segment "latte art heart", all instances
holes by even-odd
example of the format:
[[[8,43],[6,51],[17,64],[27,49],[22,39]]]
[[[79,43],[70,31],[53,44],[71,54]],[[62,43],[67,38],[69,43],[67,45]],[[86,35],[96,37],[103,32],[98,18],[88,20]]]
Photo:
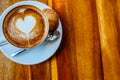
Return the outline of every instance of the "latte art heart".
[[[34,17],[32,16],[25,16],[24,20],[20,18],[18,20],[17,18],[16,25],[16,26],[18,29],[26,34],[28,34],[34,27],[36,23],[36,21]]]

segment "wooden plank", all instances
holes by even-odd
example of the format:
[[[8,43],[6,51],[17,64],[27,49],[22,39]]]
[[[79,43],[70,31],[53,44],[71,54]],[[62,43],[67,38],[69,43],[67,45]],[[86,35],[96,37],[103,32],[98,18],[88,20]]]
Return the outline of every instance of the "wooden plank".
[[[70,10],[68,5],[69,5],[68,1],[66,0],[53,0],[53,8],[59,15],[62,22],[63,32],[63,36],[62,43],[58,52],[57,53],[57,62],[58,66],[57,64],[58,68],[58,80],[78,80],[78,75],[77,70],[76,66],[77,68],[76,58],[75,51],[76,53],[75,49],[74,38],[75,40],[74,35],[74,31],[72,29],[72,25],[71,16],[70,18],[71,14],[69,13],[69,9]]]
[[[74,33],[75,38],[76,50],[77,62],[78,66],[77,67],[79,76],[79,80],[103,80],[102,71],[102,67],[100,49],[100,43],[98,29],[97,17],[95,1],[93,0],[76,0],[74,1],[75,0],[71,1],[72,16],[73,22],[73,28],[75,29],[73,29],[75,33]]]
[[[40,64],[30,66],[31,70],[31,80],[37,80],[35,79],[40,80],[50,80],[51,79],[50,68],[50,61],[45,61],[47,62],[44,62]]]
[[[41,2],[43,3],[46,4],[48,3],[48,0],[35,0]]]
[[[119,36],[118,31],[120,31],[120,29],[118,30],[117,31],[117,26],[120,26],[120,23],[118,23],[120,19],[117,15],[115,15],[116,13],[119,14],[119,12],[116,12],[120,9],[117,10],[116,7],[117,9],[120,5],[116,4],[119,3],[120,0],[96,0],[96,1],[98,16],[99,27],[100,37],[101,44],[102,56],[103,65],[104,77],[105,80],[120,80],[120,59],[119,48],[120,50],[119,45]]]

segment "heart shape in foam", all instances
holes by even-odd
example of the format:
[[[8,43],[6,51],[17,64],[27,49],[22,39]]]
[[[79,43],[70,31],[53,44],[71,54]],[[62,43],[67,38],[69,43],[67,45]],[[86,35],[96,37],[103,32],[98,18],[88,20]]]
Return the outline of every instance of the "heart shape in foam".
[[[16,25],[16,26],[18,29],[26,34],[28,34],[34,27],[36,23],[36,21],[34,17],[32,16],[25,16],[24,20],[20,18],[18,20],[17,18]]]

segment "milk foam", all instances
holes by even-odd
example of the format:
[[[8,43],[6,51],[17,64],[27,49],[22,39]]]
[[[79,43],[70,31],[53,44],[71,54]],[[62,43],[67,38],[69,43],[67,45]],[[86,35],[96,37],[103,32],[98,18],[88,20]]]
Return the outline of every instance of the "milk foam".
[[[25,16],[24,20],[20,18],[19,19],[18,18],[16,22],[16,26],[20,31],[24,32],[28,37],[30,31],[35,27],[36,21],[34,17],[30,15],[29,16]]]
[[[19,12],[21,13],[25,11],[25,9],[20,9]]]

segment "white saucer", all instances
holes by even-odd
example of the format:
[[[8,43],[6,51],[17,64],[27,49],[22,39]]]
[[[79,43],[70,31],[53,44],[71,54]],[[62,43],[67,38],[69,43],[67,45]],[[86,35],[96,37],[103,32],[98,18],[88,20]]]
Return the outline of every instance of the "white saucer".
[[[56,40],[52,42],[43,42],[41,45],[34,48],[30,50],[23,53],[21,53],[13,57],[9,56],[12,54],[13,54],[13,52],[19,49],[19,48],[12,46],[14,45],[9,44],[4,46],[0,48],[4,55],[11,60],[17,63],[27,65],[31,65],[40,63],[50,58],[57,50],[58,49],[61,42],[62,36],[62,28],[61,21],[59,21],[59,25],[57,30],[60,32],[60,38],[59,38]],[[48,8],[48,6],[42,3],[38,3],[42,5],[38,5],[43,8],[41,9]],[[0,36],[4,36],[3,35],[1,31],[0,29]]]

